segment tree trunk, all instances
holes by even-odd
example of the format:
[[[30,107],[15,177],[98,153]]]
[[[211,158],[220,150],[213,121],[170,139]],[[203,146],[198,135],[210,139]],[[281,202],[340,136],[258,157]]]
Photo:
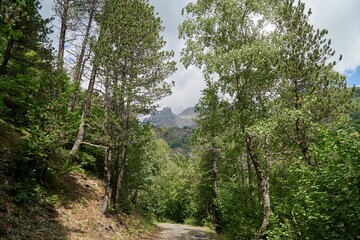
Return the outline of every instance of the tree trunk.
[[[255,151],[255,148],[252,141],[251,137],[248,133],[246,136],[246,143],[249,156],[253,164],[259,184],[262,200],[263,215],[263,219],[262,224],[258,233],[256,239],[266,239],[266,232],[268,228],[271,212],[270,198],[269,179],[269,159],[265,156],[266,162],[265,166],[261,166],[261,163],[259,158]]]
[[[91,26],[92,26],[92,22],[95,10],[95,0],[93,0],[91,8],[88,22],[85,35],[82,44],[79,56],[78,56],[76,64],[74,69],[73,76],[73,80],[77,87],[71,98],[70,109],[71,113],[75,109],[77,101],[77,91],[78,91],[80,87],[81,77],[81,71],[85,63],[84,59],[86,47],[87,47],[90,34]]]
[[[218,155],[215,148],[214,144],[213,142],[212,161],[212,206],[213,218],[215,230],[217,233],[221,232],[220,212],[220,211],[217,200],[218,198],[218,188],[217,184],[218,180]]]
[[[76,154],[79,150],[84,137],[85,131],[85,121],[90,110],[92,96],[94,88],[97,71],[97,66],[95,65],[94,64],[91,75],[87,92],[87,97],[85,101],[82,114],[77,136],[73,146],[70,152],[71,155]]]
[[[108,209],[110,204],[114,204],[112,197],[113,191],[111,188],[112,180],[112,176],[111,172],[113,148],[114,144],[112,143],[110,138],[110,140],[107,144],[109,153],[105,159],[104,166],[104,181],[106,189],[104,201],[103,212],[104,214]],[[105,129],[107,130],[110,125],[111,125],[110,120],[110,99],[109,101],[110,88],[108,78],[106,78],[105,81],[104,85],[105,89],[104,104],[104,115]],[[116,150],[116,146],[115,144],[115,148]],[[108,199],[111,198],[111,200]]]
[[[11,38],[10,38],[7,44],[7,46],[4,55],[3,60],[0,71],[0,75],[5,75],[7,71],[7,69],[8,63],[11,57],[11,52],[14,44],[14,40]]]
[[[297,118],[295,124],[295,129],[297,136],[297,141],[296,141],[307,164],[312,165],[312,161],[305,135],[301,128],[300,118]],[[296,79],[294,81],[294,95],[295,103],[294,105],[296,110],[300,109],[301,105],[300,89],[301,85],[300,80]]]
[[[122,190],[124,177],[126,163],[127,155],[128,141],[129,133],[129,129],[130,113],[127,111],[126,115],[124,131],[124,137],[122,147],[121,157],[121,161],[119,173],[116,180],[116,184],[115,203],[114,201],[115,206],[115,210],[118,211],[120,210],[119,206],[119,202],[120,196]]]
[[[61,23],[59,40],[58,53],[57,61],[57,65],[58,69],[63,69],[64,55],[65,45],[66,37],[67,25],[68,19],[69,1],[71,0],[64,0],[62,8],[63,6],[62,12],[60,17]]]
[[[296,128],[295,128],[298,138],[297,143],[300,148],[302,154],[307,164],[312,165],[312,160],[311,156],[309,152],[309,148],[304,135],[305,135],[302,131],[301,127],[300,126],[300,120],[301,119],[297,118],[296,123]]]
[[[116,135],[115,148],[115,158],[114,167],[115,171],[112,185],[112,193],[111,197],[114,208],[116,208],[117,196],[118,186],[117,182],[119,178],[120,172],[120,134],[121,134],[119,130]]]
[[[104,200],[103,204],[102,213],[104,214],[108,211],[109,203],[111,192],[110,184],[111,182],[111,164],[112,154],[112,150],[110,146],[109,145],[106,149],[105,159],[104,166],[104,181],[105,189]]]
[[[245,181],[245,172],[244,165],[245,167],[244,157],[242,153],[241,154],[240,152],[238,161],[239,167],[239,171],[240,177],[239,175],[239,180],[241,184],[241,187],[245,193],[246,186]],[[242,197],[243,203],[242,203],[245,209],[246,208],[248,207],[248,199],[250,199],[246,196],[244,196]]]
[[[253,206],[255,206],[256,203],[255,198],[253,183],[253,178],[252,174],[251,161],[249,154],[248,153],[246,157],[247,173],[247,178],[248,192],[250,200],[250,204]]]

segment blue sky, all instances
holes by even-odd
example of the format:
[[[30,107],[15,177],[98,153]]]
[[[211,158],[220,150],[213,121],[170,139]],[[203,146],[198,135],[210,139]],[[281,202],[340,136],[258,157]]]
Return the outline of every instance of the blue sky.
[[[351,71],[344,72],[347,77],[347,82],[348,86],[354,86],[352,85],[360,86],[360,66],[358,66],[355,70]]]

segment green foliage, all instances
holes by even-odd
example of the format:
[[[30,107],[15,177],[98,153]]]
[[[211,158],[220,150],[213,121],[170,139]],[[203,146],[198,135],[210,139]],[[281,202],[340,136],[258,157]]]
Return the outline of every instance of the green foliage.
[[[166,141],[171,149],[176,152],[185,155],[189,155],[191,151],[190,141],[190,137],[193,131],[193,129],[184,127],[186,128],[170,128],[165,130],[161,129],[159,130],[161,134],[160,136]],[[164,131],[163,133],[161,132]]]
[[[97,168],[96,169],[98,160],[94,156],[87,153],[88,152],[81,151],[76,154],[76,160],[75,164],[81,169],[88,170],[86,171],[91,171],[91,170],[96,172]]]
[[[300,161],[298,161],[290,166],[286,175],[287,183],[285,187],[274,196],[274,211],[276,214],[273,218],[272,228],[269,235],[271,239],[302,239],[305,237],[309,239],[355,239],[359,234],[359,229],[356,223],[360,215],[359,194],[359,150],[360,144],[358,135],[340,131],[336,132],[327,131],[323,131],[320,135],[321,141],[318,145],[314,146],[314,157],[319,165],[315,166],[309,166]]]
[[[48,21],[40,18],[38,0],[3,0],[0,6],[0,147],[12,149],[10,171],[15,183],[7,189],[18,205],[37,201],[49,206],[58,204],[62,196],[48,194],[46,189],[58,175],[72,170],[89,171],[103,177],[104,167],[109,167],[112,178],[120,172],[119,167],[125,162],[119,202],[123,211],[129,213],[140,210],[152,219],[212,226],[217,230],[223,230],[227,239],[252,239],[257,235],[264,219],[264,179],[270,182],[271,211],[270,223],[260,229],[261,237],[271,239],[354,239],[360,236],[359,220],[360,216],[360,135],[346,125],[350,93],[345,88],[344,77],[332,70],[337,62],[328,62],[335,53],[330,47],[331,41],[325,39],[327,31],[314,29],[308,22],[310,13],[305,13],[305,5],[292,1],[272,1],[200,0],[189,4],[183,11],[190,15],[180,27],[180,36],[187,42],[181,57],[185,66],[196,65],[203,70],[207,86],[197,107],[199,113],[196,130],[192,138],[193,150],[189,146],[191,129],[174,129],[164,132],[161,139],[151,127],[139,123],[138,115],[148,113],[156,100],[170,93],[170,84],[163,81],[175,70],[172,51],[163,51],[165,42],[160,34],[163,28],[148,0],[119,1],[107,0],[101,14],[96,17],[99,26],[98,41],[91,46],[92,67],[96,70],[100,92],[91,92],[91,109],[85,114],[86,133],[81,151],[71,158],[67,152],[76,134],[81,117],[80,109],[70,112],[68,102],[77,85],[70,85],[67,73],[53,70],[53,58],[47,45]],[[355,88],[351,116],[353,129],[359,131],[359,89]],[[110,149],[113,154],[109,166],[104,160],[104,149]],[[78,93],[79,102],[89,97],[87,93]],[[266,27],[270,25],[275,28],[269,32]],[[112,188],[118,180],[111,179]],[[172,149],[181,149],[176,154]]]
[[[50,20],[50,19],[43,20],[38,10],[41,6],[39,0],[19,0],[13,1],[3,0],[1,6],[0,13],[2,17],[0,21],[0,34],[4,41],[2,46],[0,46],[1,71],[0,75],[14,76],[18,74],[29,74],[34,69],[43,68],[48,66],[51,59],[51,53],[46,45],[49,41],[47,36],[51,31],[47,26]],[[46,59],[48,61],[42,61]]]
[[[208,85],[198,107],[200,111],[196,141],[196,146],[202,150],[197,153],[201,163],[199,169],[200,187],[196,190],[204,196],[209,196],[210,188],[209,184],[211,165],[209,156],[219,156],[219,194],[216,198],[221,210],[222,218],[221,224],[230,239],[243,239],[272,237],[277,239],[305,237],[312,239],[323,239],[325,235],[339,238],[346,233],[338,230],[336,224],[325,210],[327,206],[335,203],[325,203],[334,198],[327,192],[325,183],[331,179],[330,175],[340,183],[336,188],[342,189],[338,175],[333,172],[337,170],[329,159],[331,155],[320,157],[319,153],[326,150],[322,140],[322,129],[333,129],[346,128],[350,94],[346,87],[345,78],[332,69],[338,63],[329,61],[336,53],[331,47],[331,41],[326,39],[327,30],[316,30],[308,21],[310,14],[305,12],[305,6],[302,2],[288,1],[236,1],[232,0],[216,1],[205,1],[199,0],[186,6],[183,11],[188,17],[180,26],[180,37],[184,39],[186,46],[182,52],[182,61],[186,67],[192,64],[202,69]],[[346,193],[341,191],[340,198],[346,200]],[[265,29],[268,24],[274,26],[272,31]],[[324,179],[321,185],[319,179]],[[257,232],[257,226],[261,226]]]
[[[230,181],[222,182],[220,186],[219,203],[222,214],[222,221],[224,234],[227,239],[254,239],[254,233],[257,231],[258,227],[261,223],[261,208],[260,204],[252,205],[253,203],[249,201],[251,197],[246,187],[242,186],[234,180]]]
[[[22,138],[18,147],[13,155],[15,165],[13,171],[17,178],[21,180],[31,178],[39,182],[43,182],[50,179],[56,174],[68,171],[71,167],[71,163],[69,160],[68,155],[63,148],[69,139],[69,130],[67,127],[67,106],[63,104],[66,97],[66,93],[58,96],[55,100],[51,93],[53,89],[48,79],[53,77],[62,82],[65,90],[67,78],[51,71],[46,73],[34,73],[32,81],[24,81],[28,76],[24,75],[22,79],[19,79],[19,87],[12,91],[15,92],[13,99],[20,102],[11,107],[12,113],[5,116],[17,126],[26,126],[26,134]],[[11,84],[9,84],[8,92],[11,92]],[[22,88],[21,85],[27,85],[29,88]]]
[[[132,111],[137,113],[148,114],[155,101],[169,94],[171,85],[163,80],[171,75],[175,70],[175,62],[171,61],[173,55],[173,51],[164,51],[163,48],[166,43],[160,33],[163,29],[160,18],[155,15],[154,8],[150,5],[148,0],[120,1],[105,1],[102,17],[100,17],[101,32],[107,33],[99,36],[99,39],[95,46],[95,51],[97,64],[106,70],[105,75],[113,80],[111,91],[115,94],[112,98],[120,98],[119,102],[124,105],[124,98],[127,98],[127,102],[132,103]],[[117,106],[122,109],[125,106]]]
[[[350,115],[351,121],[351,125],[359,134],[360,132],[360,88],[358,87],[353,89],[352,108],[351,114]]]
[[[181,155],[174,155],[170,157],[170,151],[168,146],[165,141],[158,139],[157,140],[150,142],[147,148],[146,162],[143,162],[142,168],[145,174],[139,176],[143,176],[145,180],[143,184],[131,189],[137,193],[137,204],[142,210],[150,216],[160,221],[170,221],[182,223],[191,216],[192,180],[193,172],[190,164],[188,163],[186,158]],[[139,175],[139,172],[129,171],[130,173]],[[137,181],[135,184],[139,184]]]

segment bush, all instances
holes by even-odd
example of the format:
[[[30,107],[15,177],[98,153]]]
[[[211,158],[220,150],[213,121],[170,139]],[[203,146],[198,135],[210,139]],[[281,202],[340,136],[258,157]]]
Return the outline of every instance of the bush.
[[[275,214],[272,219],[271,228],[269,232],[269,239],[356,239],[360,234],[360,228],[358,224],[360,216],[360,143],[358,134],[351,134],[344,132],[329,132],[325,131],[320,136],[321,142],[313,147],[313,157],[317,164],[314,166],[310,166],[300,161],[290,166],[287,177],[289,179],[289,189],[282,198],[276,195],[273,199],[273,210]]]

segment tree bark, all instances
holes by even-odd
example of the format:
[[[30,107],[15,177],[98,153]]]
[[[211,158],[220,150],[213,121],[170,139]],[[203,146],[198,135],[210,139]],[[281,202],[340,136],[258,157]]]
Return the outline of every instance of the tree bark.
[[[309,152],[309,148],[305,138],[305,135],[302,131],[301,127],[300,126],[300,120],[298,117],[295,124],[296,127],[295,128],[297,135],[298,138],[297,143],[300,148],[302,154],[307,164],[312,165],[312,158]]]
[[[104,183],[105,187],[104,200],[103,204],[102,213],[105,214],[108,210],[110,197],[111,193],[111,189],[110,185],[111,181],[111,164],[112,154],[112,150],[110,146],[109,145],[106,149],[105,159],[104,166]]]
[[[8,63],[11,57],[11,52],[14,44],[14,40],[11,38],[10,38],[7,44],[7,46],[4,54],[3,61],[1,66],[0,75],[5,75],[7,71],[7,69]]]
[[[60,18],[61,20],[60,34],[59,39],[58,54],[57,61],[57,65],[58,69],[63,69],[64,55],[65,46],[67,26],[68,19],[69,1],[71,0],[64,0],[62,6],[63,7]]]
[[[78,56],[76,64],[74,69],[73,76],[73,80],[76,85],[77,88],[73,94],[71,98],[70,109],[70,111],[74,111],[77,101],[77,92],[80,88],[81,74],[83,66],[85,63],[84,59],[86,47],[87,47],[91,29],[93,18],[95,11],[95,5],[96,1],[94,0],[92,2],[92,3],[90,11],[89,18],[84,38],[82,44],[79,56]]]
[[[116,207],[115,205],[117,201],[117,196],[118,186],[117,182],[119,178],[120,172],[120,133],[121,135],[120,131],[117,131],[116,135],[115,146],[115,158],[114,167],[115,171],[113,179],[112,187],[112,191],[111,200],[114,207],[115,209]]]
[[[92,96],[94,88],[97,71],[97,66],[95,65],[94,64],[91,75],[87,92],[87,97],[85,101],[83,109],[80,123],[77,136],[73,146],[70,152],[71,156],[77,153],[84,138],[85,132],[85,121],[90,110]]]
[[[303,133],[301,127],[300,118],[297,118],[295,124],[295,131],[297,135],[297,139],[298,138],[296,142],[297,144],[300,148],[302,154],[307,164],[312,165],[312,160],[311,156],[309,152],[309,148],[306,139],[304,131]],[[300,109],[301,105],[300,89],[301,85],[301,80],[295,79],[294,82],[294,97],[295,102],[294,104],[296,110]]]
[[[221,232],[220,212],[220,211],[217,200],[218,198],[218,185],[217,187],[218,179],[218,155],[215,148],[214,144],[213,142],[212,159],[212,204],[213,218],[215,230],[217,233]]]
[[[104,159],[104,173],[105,193],[104,198],[103,213],[106,213],[110,205],[114,203],[112,199],[111,199],[113,192],[112,187],[111,189],[112,179],[111,168],[112,162],[113,156],[112,158],[114,147],[113,149],[114,144],[112,143],[110,138],[110,141],[107,143],[108,147],[108,153],[107,158]],[[107,130],[110,125],[111,125],[110,120],[110,109],[111,105],[109,97],[110,96],[110,92],[109,79],[107,78],[106,77],[104,85],[105,89],[104,102],[104,111],[105,129]],[[116,144],[115,146],[115,151],[116,149]]]
[[[253,183],[252,169],[251,164],[251,160],[249,155],[248,153],[246,157],[247,173],[247,183],[249,190],[250,205],[255,206],[256,203],[254,190]]]
[[[119,206],[119,202],[120,196],[122,190],[124,178],[126,163],[127,155],[128,141],[129,133],[129,129],[130,113],[127,111],[126,115],[124,131],[124,137],[122,146],[121,157],[121,161],[119,173],[116,180],[116,189],[114,202],[115,206],[115,210],[118,211],[120,210]]]
[[[255,147],[252,140],[251,136],[248,134],[246,134],[246,143],[249,156],[253,164],[259,184],[262,200],[263,215],[263,219],[262,224],[258,233],[256,239],[266,239],[266,232],[268,228],[271,214],[272,213],[271,209],[269,181],[269,159],[265,156],[266,161],[265,166],[261,166],[261,163],[259,158],[255,151]]]

